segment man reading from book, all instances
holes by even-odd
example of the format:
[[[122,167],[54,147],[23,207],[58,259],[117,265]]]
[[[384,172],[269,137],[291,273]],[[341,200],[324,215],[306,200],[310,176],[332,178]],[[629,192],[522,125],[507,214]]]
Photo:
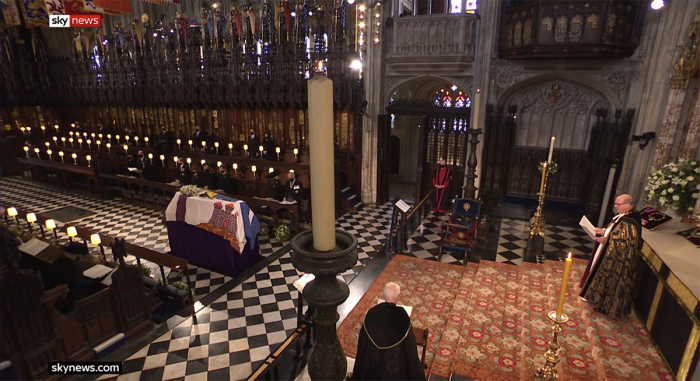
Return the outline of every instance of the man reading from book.
[[[418,357],[416,342],[410,318],[405,309],[396,305],[400,294],[400,288],[398,284],[391,282],[385,285],[383,291],[384,302],[373,307],[367,312],[360,330],[356,360],[354,366],[352,380],[426,380],[422,364]]]
[[[598,244],[590,260],[582,279],[580,296],[593,305],[594,311],[606,314],[615,318],[629,315],[631,308],[631,296],[635,278],[636,265],[642,243],[640,213],[634,210],[634,200],[630,195],[622,194],[615,199],[614,207],[617,214],[605,229],[596,229],[596,240]]]

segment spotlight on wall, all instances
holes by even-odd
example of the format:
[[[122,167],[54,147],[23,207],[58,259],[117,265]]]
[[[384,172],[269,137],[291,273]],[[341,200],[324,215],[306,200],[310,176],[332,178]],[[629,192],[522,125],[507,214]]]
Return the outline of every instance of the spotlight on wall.
[[[653,0],[651,3],[651,7],[653,10],[657,10],[661,9],[665,5],[665,1],[663,0]]]

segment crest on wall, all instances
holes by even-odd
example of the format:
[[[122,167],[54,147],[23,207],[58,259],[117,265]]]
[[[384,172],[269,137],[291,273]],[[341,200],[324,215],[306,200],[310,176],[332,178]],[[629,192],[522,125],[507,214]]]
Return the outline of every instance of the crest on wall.
[[[557,103],[560,99],[562,95],[561,90],[561,86],[558,80],[557,79],[551,88],[553,90],[551,91],[547,94],[547,100],[552,104],[553,104]]]

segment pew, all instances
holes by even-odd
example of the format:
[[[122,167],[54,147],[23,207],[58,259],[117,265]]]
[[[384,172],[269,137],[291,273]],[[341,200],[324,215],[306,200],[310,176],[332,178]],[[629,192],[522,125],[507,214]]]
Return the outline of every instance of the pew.
[[[104,185],[97,168],[38,159],[32,159],[22,158],[17,160],[30,172],[32,179],[39,181],[56,184],[62,187],[87,189],[90,194],[105,197]],[[56,175],[56,181],[51,181],[47,173],[52,173]],[[87,182],[86,184],[79,181],[81,177],[86,178]]]

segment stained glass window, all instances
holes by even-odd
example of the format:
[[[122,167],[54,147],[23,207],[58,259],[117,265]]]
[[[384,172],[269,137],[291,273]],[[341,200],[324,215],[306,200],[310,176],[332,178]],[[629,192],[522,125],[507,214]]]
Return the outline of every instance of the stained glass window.
[[[462,0],[450,0],[450,13],[461,13],[462,9]]]
[[[462,91],[455,91],[451,93],[450,91],[443,88],[436,92],[433,101],[433,105],[440,107],[452,107],[461,108],[470,107],[471,103],[470,99],[466,97]],[[457,88],[454,85],[453,88]]]

